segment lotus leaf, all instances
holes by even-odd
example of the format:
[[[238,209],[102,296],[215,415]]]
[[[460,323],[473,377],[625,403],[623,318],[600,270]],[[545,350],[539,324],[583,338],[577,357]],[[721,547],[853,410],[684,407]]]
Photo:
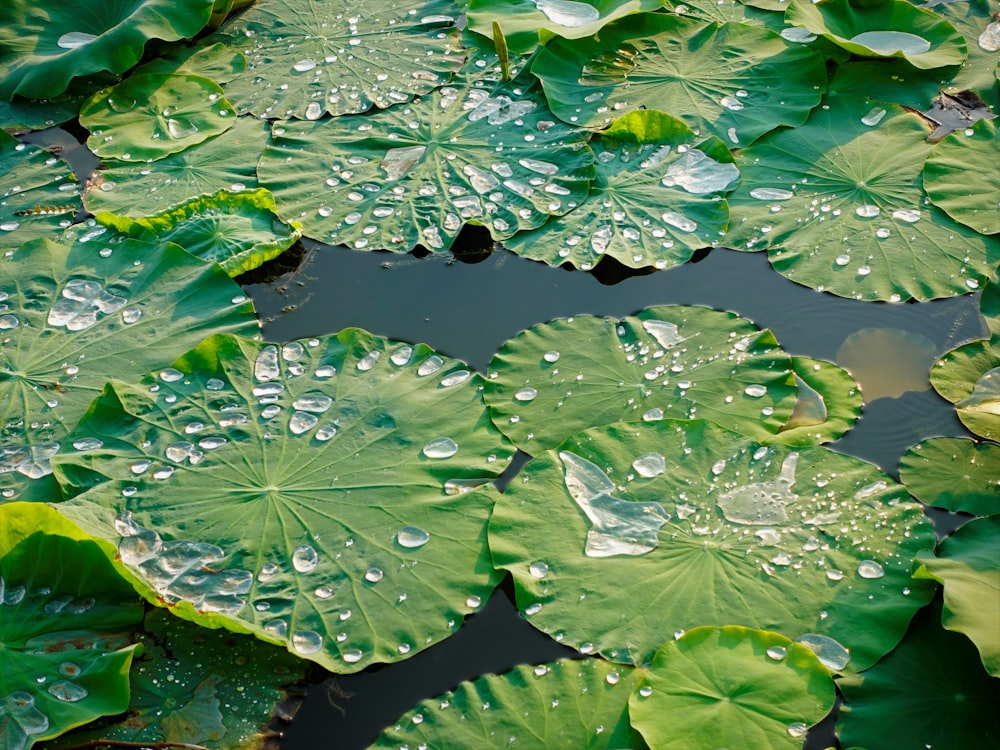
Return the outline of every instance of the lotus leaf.
[[[0,319],[4,334],[0,365],[0,503],[11,499],[60,500],[59,491],[51,477],[49,458],[69,446],[64,439],[112,374],[138,377],[152,367],[162,367],[209,334],[222,331],[254,333],[258,328],[252,304],[218,266],[195,258],[177,246],[127,239],[102,227],[81,226],[72,245],[39,240],[28,243],[0,260],[0,298],[5,309]],[[94,438],[80,437],[81,445],[91,444]]]
[[[686,418],[705,417],[731,429],[762,438],[776,433],[792,414],[797,390],[790,358],[780,350],[773,334],[732,313],[691,306],[651,307],[623,320],[586,316],[552,320],[522,332],[507,342],[491,362],[484,396],[495,424],[524,451],[534,454],[554,446],[579,429],[622,420],[654,421],[666,417]]]
[[[992,339],[976,341],[957,347],[944,355],[930,372],[931,384],[941,396],[955,404],[959,419],[975,435],[993,440],[1000,438],[1000,336],[994,335]]]
[[[587,201],[569,213],[552,220],[533,231],[519,233],[505,243],[506,248],[520,255],[556,265],[566,262],[587,271],[607,255],[627,266],[666,268],[688,261],[696,249],[712,245],[724,233],[728,220],[728,207],[722,197],[740,177],[727,147],[716,138],[698,139],[686,124],[669,115],[651,110],[626,114],[591,142],[596,155],[596,173]]]
[[[132,589],[116,572],[99,545],[45,504],[10,503],[0,507],[0,654],[0,750],[21,750],[99,717],[119,713],[127,707],[129,699],[129,666],[136,648],[125,635],[117,634],[142,620],[142,605]]]
[[[797,387],[797,397],[792,414],[776,435],[775,441],[790,446],[804,446],[831,442],[838,439],[851,429],[861,414],[863,403],[861,390],[851,374],[831,362],[803,357],[793,357],[792,361]]]
[[[84,205],[91,213],[106,212],[134,217],[141,217],[166,211],[195,197],[212,194],[225,189],[235,192],[258,187],[255,167],[257,158],[264,148],[268,135],[268,124],[252,118],[239,118],[231,129],[198,145],[151,163],[133,164],[113,159],[103,161],[99,170],[92,174],[84,196]]]
[[[769,30],[779,34],[785,29],[783,14],[760,9],[739,0],[697,0],[681,2],[680,0],[667,0],[664,4],[668,12],[678,15],[708,21],[714,21],[720,24],[734,22]]]
[[[79,187],[67,164],[37,146],[19,142],[5,132],[0,131],[0,245],[4,250],[11,249],[27,241],[46,236],[54,238],[58,227],[68,226],[79,206]]]
[[[901,459],[899,471],[901,480],[915,498],[926,504],[956,512],[972,513],[983,516],[1000,512],[1000,446],[994,443],[977,441],[969,439],[940,437],[926,440],[910,448]]]
[[[994,19],[995,5],[988,0],[960,0],[956,1],[940,0],[926,0],[921,6],[931,10],[946,20],[964,37],[968,51],[968,58],[945,88],[949,91],[975,90],[996,105],[1000,100],[997,94],[995,74],[1000,48],[1000,27]]]
[[[148,74],[132,76],[111,88],[100,91],[82,105],[79,121],[92,132],[86,144],[99,157],[148,162],[182,151],[233,127],[236,111],[222,96],[222,89],[210,79],[195,75]]]
[[[935,604],[918,614],[900,645],[870,670],[841,681],[839,685],[847,703],[841,709],[838,734],[844,747],[854,744],[871,748],[925,748],[929,744],[936,750],[964,750],[989,747],[1000,733],[1000,716],[995,710],[1000,694],[1000,681],[986,673],[974,646],[965,636],[942,629],[940,607]]]
[[[785,15],[786,23],[824,37],[853,54],[864,57],[884,57],[901,58],[917,68],[926,69],[960,65],[967,59],[967,48],[964,39],[952,25],[930,10],[919,8],[906,0],[826,0],[819,4],[798,0],[791,0]]]
[[[472,682],[463,682],[453,691],[423,702],[399,719],[393,727],[384,731],[372,748],[430,747],[508,748],[514,743],[530,747],[646,750],[646,744],[628,722],[627,704],[642,671],[611,664],[599,659],[563,660],[535,666],[521,665],[502,675],[487,675]]]
[[[800,125],[820,100],[827,79],[822,57],[804,46],[791,47],[773,32],[736,23],[718,24],[664,14],[643,13],[627,16],[603,28],[598,38],[575,40],[554,39],[539,52],[531,71],[541,79],[551,109],[560,119],[596,129],[605,126],[617,115],[644,108],[667,111],[685,121],[693,130],[715,135],[731,145],[743,147],[781,125]]]
[[[56,126],[74,118],[78,114],[80,105],[85,96],[65,96],[52,100],[34,100],[16,97],[10,102],[0,101],[0,128],[11,133],[27,132]]]
[[[207,78],[219,84],[227,83],[240,75],[245,70],[246,61],[242,53],[233,50],[221,43],[201,46],[173,48],[162,55],[139,66],[132,71],[133,76],[150,74],[171,75],[192,75]]]
[[[431,251],[447,251],[465,223],[486,225],[495,239],[504,240],[520,230],[536,228],[553,215],[562,215],[584,201],[593,172],[593,152],[585,146],[589,133],[554,121],[535,82],[525,73],[510,83],[502,82],[495,57],[479,57],[476,62],[490,61],[483,69],[471,62],[461,81],[438,89],[411,105],[392,108],[372,116],[350,116],[316,122],[278,122],[258,168],[261,185],[273,191],[281,215],[302,222],[306,236],[359,249],[390,249],[406,253],[419,244]]]
[[[175,40],[192,37],[206,26],[214,0],[109,0],[91,8],[92,12],[82,13],[80,4],[73,0],[8,0],[0,5],[0,98],[10,101],[15,94],[38,99],[56,96],[66,91],[72,78],[105,71],[117,74],[125,72],[139,61],[145,45],[150,39]]]
[[[815,111],[806,125],[773,133],[740,153],[736,161],[744,179],[728,197],[731,212],[730,231],[723,243],[738,250],[768,250],[772,266],[793,281],[841,296],[869,300],[930,299],[961,294],[978,288],[1000,258],[1000,245],[960,225],[932,206],[927,206],[921,186],[921,167],[933,145],[926,142],[927,129],[918,117],[890,104],[870,103],[837,96]]]
[[[867,99],[903,105],[918,110],[925,110],[940,92],[941,78],[939,70],[923,70],[915,68],[905,61],[897,59],[862,59],[839,64],[831,77],[828,92],[831,97],[860,100]]]
[[[639,690],[634,690],[629,703],[629,718],[651,747],[666,750],[687,750],[691,748],[747,747],[798,750],[809,727],[822,719],[834,708],[835,690],[829,671],[809,648],[775,633],[735,626],[719,627],[698,627],[661,646],[647,669],[640,671]]]
[[[136,226],[149,230],[162,241],[176,243],[197,257],[217,262],[233,277],[253,269],[281,254],[297,241],[301,234],[300,224],[284,224],[277,216],[273,198],[265,189],[235,193],[223,191],[211,196],[196,198],[159,215],[134,220],[103,213],[97,215],[98,221],[127,234]]]
[[[446,83],[464,60],[455,23],[459,12],[451,0],[400,0],[365,4],[362,9],[349,0],[316,3],[309,0],[292,0],[278,5],[256,4],[210,37],[246,54],[247,71],[226,86],[226,94],[242,111],[269,118],[302,118],[315,120],[327,113],[337,115],[367,112],[372,106],[384,108],[408,101]]]
[[[952,133],[935,146],[923,167],[924,188],[934,204],[945,211],[951,218],[984,234],[1000,234],[1000,183],[992,169],[983,166],[990,164],[1000,150],[1000,134],[992,120],[979,120],[969,129]]]
[[[933,548],[934,534],[919,505],[908,501],[906,490],[870,464],[820,447],[767,446],[704,421],[665,420],[654,423],[619,423],[579,433],[529,462],[496,503],[488,533],[494,564],[513,573],[518,607],[534,626],[583,651],[595,651],[614,661],[641,664],[673,633],[697,626],[738,623],[778,632],[807,644],[834,671],[866,669],[898,642],[914,612],[931,597],[934,586],[910,580],[914,554]]]
[[[397,344],[353,328],[334,336],[274,345],[231,336],[215,336],[137,386],[113,380],[74,433],[102,441],[102,446],[67,454],[54,467],[70,499],[64,509],[94,534],[113,540],[143,595],[198,623],[252,633],[339,672],[355,672],[375,662],[396,662],[448,636],[484,600],[499,579],[488,563],[484,534],[490,498],[465,492],[502,472],[512,453],[487,419],[480,395],[481,378],[423,345]]]

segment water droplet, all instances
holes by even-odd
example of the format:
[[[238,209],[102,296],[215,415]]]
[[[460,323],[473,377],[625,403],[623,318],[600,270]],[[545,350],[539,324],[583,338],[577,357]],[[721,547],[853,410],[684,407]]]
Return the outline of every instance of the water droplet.
[[[426,457],[434,459],[441,459],[448,458],[455,455],[459,449],[457,443],[450,438],[446,437],[441,437],[430,441],[424,445],[422,452]]]
[[[786,648],[781,646],[772,646],[766,650],[766,655],[773,660],[780,661],[784,659],[787,653]]]
[[[73,662],[68,661],[61,663],[58,669],[63,676],[70,677],[76,677],[80,675],[82,671],[80,666]]]
[[[912,33],[889,30],[873,30],[860,33],[852,37],[849,41],[866,47],[877,54],[884,55],[892,55],[897,52],[901,52],[907,55],[920,55],[930,50],[931,46],[930,41]]]
[[[405,548],[412,549],[422,547],[429,541],[430,537],[429,533],[419,527],[413,526],[404,526],[397,531],[396,536],[396,540],[399,545]]]
[[[196,125],[190,122],[186,123],[175,118],[169,118],[167,124],[167,128],[168,132],[171,137],[179,139],[191,137],[197,133],[198,129]]]
[[[358,361],[356,366],[359,371],[369,371],[374,367],[380,357],[380,351],[374,350],[365,355]]]
[[[294,650],[300,654],[305,655],[316,653],[322,648],[323,638],[319,633],[311,630],[296,631],[292,636],[291,640],[291,644]]]
[[[572,0],[535,0],[534,4],[538,11],[542,12],[550,22],[568,28],[576,28],[600,20],[600,13],[598,9],[589,4]]]
[[[96,35],[84,32],[69,32],[61,35],[58,39],[56,43],[60,48],[70,50],[82,47],[92,42],[98,38]]]
[[[782,201],[790,199],[795,195],[792,191],[776,188],[757,187],[750,191],[750,196],[756,199],[766,201]]]
[[[697,230],[697,223],[690,219],[678,213],[667,211],[662,216],[662,220],[679,231],[691,233]]]
[[[780,32],[780,36],[788,42],[797,43],[807,43],[817,40],[817,35],[802,27],[787,27]]]
[[[666,467],[665,457],[658,453],[652,452],[639,457],[632,462],[632,466],[640,476],[651,478],[664,474]]]
[[[310,120],[318,120],[323,114],[323,107],[318,101],[311,101],[308,105],[305,111],[305,119]]]
[[[549,567],[545,562],[536,561],[529,566],[529,572],[531,576],[537,579],[543,579],[549,574]]]
[[[788,725],[787,731],[790,736],[794,738],[800,738],[805,736],[808,731],[808,728],[806,724],[801,722],[796,722]]]
[[[294,569],[301,573],[307,573],[315,570],[318,564],[318,555],[315,549],[309,545],[299,545],[294,551],[292,557],[292,561]]]
[[[265,583],[271,580],[278,574],[279,570],[278,566],[273,563],[266,563],[262,565],[260,570],[257,575],[257,580],[262,583]]]
[[[840,671],[850,662],[850,651],[830,637],[818,634],[805,634],[794,640],[813,651],[822,663],[832,671]]]
[[[877,579],[884,576],[885,572],[882,566],[876,562],[871,560],[864,560],[857,566],[857,572],[860,577],[867,579]]]
[[[476,595],[470,595],[466,600],[466,606],[473,609],[476,609],[480,607],[482,603],[482,598]]]
[[[316,62],[311,59],[304,59],[297,62],[293,65],[293,70],[296,72],[307,72],[313,70],[316,66]]]
[[[459,370],[448,374],[442,378],[440,385],[443,387],[452,387],[464,382],[471,377],[471,373],[467,370]]]
[[[77,702],[84,699],[88,696],[88,691],[83,687],[67,680],[60,680],[49,685],[47,689],[49,693],[59,700],[66,702]]]
[[[842,580],[844,576],[843,572],[837,569],[830,569],[826,571],[826,576],[829,580],[834,581],[838,581]]]
[[[269,634],[276,637],[283,638],[287,635],[288,625],[286,621],[282,619],[275,619],[264,623],[263,628]]]
[[[619,673],[612,671],[606,675],[606,681],[608,684],[615,685],[620,681],[620,677]]]
[[[537,390],[530,387],[526,387],[517,391],[514,395],[515,399],[522,402],[528,402],[534,400],[537,396]]]
[[[358,649],[350,649],[343,652],[342,657],[343,661],[347,663],[358,663],[363,657],[363,652]]]
[[[646,685],[639,689],[639,695],[643,697],[648,697],[652,695],[653,691],[651,686]]]
[[[892,212],[892,218],[911,224],[916,223],[921,218],[921,214],[920,210],[914,209],[897,209]]]
[[[371,583],[376,583],[382,580],[385,575],[381,569],[372,567],[367,570],[364,576],[365,580]]]
[[[543,358],[544,361],[550,363],[554,363],[558,361],[561,355],[559,351],[552,350],[544,353]]]
[[[331,598],[333,595],[333,589],[329,586],[323,585],[315,589],[314,594],[317,598],[325,600]]]
[[[85,451],[99,449],[103,447],[103,442],[97,438],[90,437],[73,441],[73,446],[76,450]]]

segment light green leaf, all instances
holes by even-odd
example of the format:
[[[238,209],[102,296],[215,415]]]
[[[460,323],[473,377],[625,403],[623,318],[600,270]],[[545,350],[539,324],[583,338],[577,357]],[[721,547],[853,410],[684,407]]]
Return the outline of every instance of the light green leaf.
[[[937,69],[925,70],[915,68],[903,59],[859,59],[839,64],[833,73],[828,90],[829,96],[852,100],[870,100],[874,102],[890,102],[922,111],[926,110],[940,93],[942,81],[942,71]]]
[[[484,531],[491,501],[465,491],[500,474],[513,452],[489,424],[479,392],[482,382],[458,361],[444,359],[425,346],[393,343],[356,328],[333,336],[275,346],[228,335],[210,338],[169,367],[135,385],[113,380],[78,427],[75,440],[89,435],[102,441],[102,447],[67,454],[53,467],[71,499],[60,507],[96,535],[113,540],[142,593],[151,601],[170,604],[174,613],[202,624],[256,634],[339,672],[354,672],[376,662],[396,662],[450,635],[490,592],[499,578],[488,562]]]
[[[987,0],[957,0],[953,2],[946,0],[926,0],[922,5],[946,20],[964,37],[968,52],[968,58],[944,88],[951,93],[969,89],[975,91],[995,105],[1000,103],[996,87],[996,74],[998,59],[995,30],[988,32],[991,23],[995,23],[993,15],[997,8]],[[992,37],[992,43],[987,37]]]
[[[691,306],[651,307],[623,320],[589,316],[558,319],[534,327],[508,340],[491,362],[484,394],[493,422],[523,450],[532,454],[551,448],[582,428],[623,420],[655,421],[664,418],[708,418],[726,427],[759,437],[771,437],[792,415],[796,391],[790,358],[780,350],[773,334],[732,313]]]
[[[555,39],[540,50],[531,70],[541,80],[551,109],[563,121],[600,129],[619,114],[645,108],[670,112],[704,135],[713,134],[732,146],[745,146],[779,125],[800,125],[819,102],[827,80],[822,58],[804,46],[791,47],[775,33],[737,23],[719,25],[665,14],[633,14],[606,26],[597,38],[574,40]]]
[[[50,508],[41,504],[12,503],[0,506],[0,654],[0,750],[22,750],[101,716],[124,712],[129,700],[129,666],[136,648],[122,632],[142,619],[142,605],[132,589],[117,573],[98,544]]]
[[[217,265],[194,258],[175,245],[129,240],[102,227],[81,225],[71,236],[73,244],[57,244],[44,239],[31,242],[0,260],[0,290],[4,344],[0,352],[0,424],[4,425],[0,450],[0,503],[11,499],[60,500],[59,491],[50,475],[49,457],[70,447],[65,438],[111,375],[139,377],[151,368],[166,366],[182,351],[214,332],[234,331],[251,334],[259,329],[251,303]]]
[[[641,664],[678,631],[702,625],[720,626],[737,622],[808,642],[833,671],[866,669],[898,642],[915,610],[929,599],[935,587],[910,580],[913,555],[933,547],[934,534],[919,505],[908,501],[906,491],[871,464],[819,447],[766,446],[706,422],[665,420],[657,423],[620,423],[581,432],[530,462],[497,501],[488,532],[494,565],[513,574],[518,607],[535,627],[585,652],[593,650],[614,661]]]
[[[957,221],[983,234],[1000,234],[1000,184],[993,170],[988,166],[1000,151],[1000,135],[993,120],[980,120],[965,131],[954,131],[937,144],[924,164],[923,177],[925,189],[932,202]]]
[[[0,247],[7,250],[33,239],[44,237],[55,238],[58,226],[68,226],[79,207],[79,187],[67,164],[37,146],[19,142],[5,132],[0,131]]]
[[[983,288],[980,298],[980,312],[985,321],[987,328],[993,336],[1000,336],[1000,284],[996,281],[990,281]]]
[[[555,265],[567,263],[587,271],[607,255],[630,267],[668,268],[688,261],[696,249],[712,245],[724,233],[728,220],[728,207],[722,197],[740,179],[727,147],[715,137],[700,139],[680,120],[657,111],[638,111],[623,116],[590,142],[595,152],[596,175],[584,204],[533,231],[521,232],[505,242],[505,247],[516,254]]]
[[[1000,445],[963,438],[938,437],[926,440],[910,448],[901,458],[899,472],[901,480],[915,498],[926,504],[956,512],[966,512],[984,516],[1000,511]]]
[[[221,43],[188,47],[171,47],[162,55],[139,66],[132,71],[131,76],[151,74],[170,75],[192,75],[207,78],[219,84],[227,83],[237,77],[245,70],[246,61],[242,53],[233,50]]]
[[[737,0],[695,0],[682,2],[678,0],[667,0],[664,4],[667,11],[677,15],[707,21],[714,21],[720,24],[734,22],[767,29],[779,34],[784,30],[783,7],[781,13],[771,12]]]
[[[797,396],[794,409],[788,420],[780,429],[773,440],[789,446],[805,446],[831,442],[838,439],[854,426],[862,411],[863,399],[859,385],[847,371],[830,362],[803,357],[793,357],[792,361],[797,387]]]
[[[798,750],[809,727],[832,711],[836,695],[830,673],[808,648],[776,633],[736,626],[695,628],[659,648],[629,702],[629,718],[651,747],[663,750],[734,747]]]
[[[995,336],[990,340],[979,340],[957,347],[944,355],[930,372],[931,384],[941,396],[955,404],[959,419],[973,434],[992,440],[1000,439],[1000,337]]]
[[[148,74],[131,76],[112,88],[100,91],[83,104],[80,113],[80,123],[92,132],[86,143],[90,150],[101,157],[133,161],[148,162],[182,151],[232,127],[236,118],[236,111],[222,96],[222,90],[217,83],[197,75]]]

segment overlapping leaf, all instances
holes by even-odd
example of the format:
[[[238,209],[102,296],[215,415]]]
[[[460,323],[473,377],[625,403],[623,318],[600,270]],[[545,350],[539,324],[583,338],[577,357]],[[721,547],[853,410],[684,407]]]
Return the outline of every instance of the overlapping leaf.
[[[1000,135],[993,120],[980,120],[967,130],[953,132],[937,145],[926,160],[923,170],[924,186],[933,203],[955,220],[983,234],[1000,234],[1000,184],[992,170],[987,167],[1000,151]]]
[[[938,437],[926,440],[910,448],[900,460],[899,475],[911,495],[926,504],[956,512],[965,512],[983,516],[1000,512],[1000,445],[961,438]]]
[[[941,396],[955,404],[959,419],[975,435],[994,440],[1000,439],[1000,337],[994,335],[992,339],[974,341],[951,350],[940,359],[930,373],[931,384]]]
[[[803,357],[793,357],[792,362],[797,388],[795,407],[791,415],[775,437],[775,441],[790,446],[804,446],[831,442],[838,439],[854,426],[862,411],[863,399],[859,385],[847,371],[830,362]]]
[[[11,250],[24,242],[41,237],[54,238],[58,227],[68,226],[79,207],[79,187],[68,165],[37,146],[20,142],[0,130],[0,247]]]

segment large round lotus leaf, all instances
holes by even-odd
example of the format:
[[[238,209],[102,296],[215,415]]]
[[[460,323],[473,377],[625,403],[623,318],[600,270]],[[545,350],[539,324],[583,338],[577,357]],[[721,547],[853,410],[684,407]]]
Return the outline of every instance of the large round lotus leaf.
[[[164,242],[173,242],[199,258],[217,262],[233,277],[254,269],[284,252],[300,238],[301,228],[298,223],[286,224],[278,218],[273,198],[265,189],[235,193],[222,191],[213,195],[193,199],[173,209],[157,215],[134,220],[100,212],[96,218],[100,222],[127,234],[137,227],[148,230]]]
[[[80,113],[80,123],[92,132],[86,143],[90,150],[101,157],[146,162],[158,159],[184,150],[231,128],[236,121],[236,111],[222,96],[222,90],[217,83],[198,75],[147,74],[131,76],[112,88],[100,91],[83,104]]]
[[[933,203],[957,221],[984,234],[1000,234],[1000,183],[995,172],[990,166],[1000,151],[1000,134],[992,120],[979,120],[971,129],[953,132],[936,145],[924,165],[923,172],[924,187]]]
[[[806,125],[773,133],[740,153],[737,162],[743,176],[740,186],[728,196],[731,211],[730,230],[723,242],[736,250],[768,250],[772,267],[795,282],[845,297],[870,300],[930,299],[961,294],[977,288],[1000,258],[1000,245],[952,221],[942,212],[926,204],[921,185],[921,168],[933,145],[926,142],[927,129],[919,117],[892,105],[834,97],[815,111]]]
[[[819,4],[801,0],[792,0],[785,15],[786,23],[825,37],[854,55],[865,57],[891,57],[904,59],[916,68],[926,69],[963,64],[967,56],[967,47],[964,39],[951,24],[932,11],[919,8],[906,0],[827,0]]]
[[[841,709],[838,734],[844,747],[855,745],[871,748],[891,748],[923,750],[929,745],[935,750],[965,750],[991,747],[1000,733],[1000,714],[995,710],[1000,698],[1000,680],[990,677],[983,668],[975,647],[965,636],[942,629],[940,622],[940,607],[934,605],[918,614],[906,636],[897,648],[871,670],[838,682],[847,703]]]
[[[717,138],[698,139],[686,124],[669,115],[651,110],[626,114],[590,143],[596,155],[596,173],[587,201],[569,213],[549,221],[537,230],[519,233],[505,242],[505,247],[519,255],[555,265],[569,263],[587,271],[607,255],[630,267],[668,268],[688,261],[695,250],[712,245],[724,232],[728,222],[728,208],[721,196],[740,178],[729,151]]]
[[[676,632],[698,626],[737,623],[778,632],[806,643],[835,671],[866,669],[898,642],[914,612],[929,599],[935,587],[910,580],[914,554],[933,548],[934,534],[919,505],[910,501],[904,489],[872,465],[821,447],[767,446],[704,421],[665,420],[657,423],[620,423],[579,433],[529,463],[497,502],[490,524],[489,541],[495,565],[513,573],[518,607],[534,626],[584,651],[594,650],[614,661],[640,664]]]
[[[513,452],[489,423],[480,396],[481,378],[423,345],[396,344],[355,328],[333,336],[275,346],[232,336],[215,336],[137,386],[114,380],[79,425],[74,439],[100,440],[104,445],[68,454],[53,468],[71,499],[61,507],[96,536],[112,538],[141,591],[153,602],[168,603],[176,614],[200,623],[253,633],[340,672],[355,672],[374,662],[396,662],[450,635],[498,582],[484,542],[489,497],[463,492],[500,474]]]
[[[956,512],[966,512],[983,516],[1000,512],[1000,445],[963,438],[938,437],[926,440],[910,448],[900,460],[899,475],[911,495],[926,504]]]
[[[968,58],[947,85],[947,91],[956,92],[971,89],[988,98],[994,104],[999,103],[995,87],[995,77],[1000,41],[1000,26],[994,21],[993,14],[996,10],[995,4],[987,0],[938,0],[927,0],[920,4],[946,20],[964,37],[968,52]]]
[[[252,334],[259,328],[251,303],[216,264],[196,259],[177,246],[122,238],[103,227],[81,228],[73,245],[36,239],[0,260],[0,331],[3,343],[0,359],[0,503],[10,499],[59,500],[59,491],[50,475],[49,458],[69,446],[65,438],[111,375],[139,377],[151,368],[164,366],[211,333],[230,331]]]
[[[629,718],[652,748],[667,750],[732,747],[800,750],[806,730],[827,715],[834,707],[835,688],[829,671],[810,649],[776,633],[735,626],[719,627],[698,627],[659,648],[629,702]]]
[[[12,503],[0,507],[0,654],[0,750],[22,750],[96,718],[125,711],[129,700],[129,667],[135,647],[125,635],[117,635],[142,619],[142,606],[131,587],[119,576],[97,543],[44,504]]]
[[[798,125],[805,121],[810,110],[818,104],[827,80],[822,57],[803,46],[791,47],[773,32],[736,23],[720,25],[670,15],[645,13],[628,16],[604,27],[597,39],[553,40],[540,51],[531,71],[540,78],[553,113],[567,122],[599,129],[619,114],[644,108],[667,111],[703,134],[713,134],[730,144],[743,147],[779,125]]]
[[[575,39],[595,35],[608,23],[623,16],[640,11],[652,11],[662,7],[662,0],[470,0],[467,14],[469,30],[491,39],[494,20],[500,24],[510,50],[514,52],[530,52],[539,45],[539,31],[564,38]]]
[[[384,108],[408,101],[447,82],[464,60],[455,24],[459,11],[450,0],[406,0],[367,2],[362,7],[350,0],[317,3],[310,0],[292,0],[279,4],[258,3],[211,36],[244,53],[248,61],[245,73],[225,86],[227,95],[241,110],[261,117],[318,119],[326,113],[336,115],[365,112],[373,106]]]
[[[517,231],[538,227],[552,215],[562,215],[586,199],[594,154],[585,144],[590,133],[553,121],[537,85],[527,75],[509,84],[471,64],[470,80],[440,88],[411,105],[395,107],[371,116],[350,116],[316,122],[279,122],[257,168],[261,185],[271,190],[283,216],[302,222],[307,237],[361,249],[389,249],[407,253],[419,244],[431,251],[447,251],[465,223],[486,225],[495,239],[507,239]]]
[[[537,666],[521,665],[502,675],[486,675],[472,682],[461,682],[455,690],[423,702],[396,721],[394,726],[383,732],[371,748],[430,747],[469,748],[504,750],[511,747],[548,748],[586,748],[590,750],[647,749],[643,739],[629,724],[627,708],[630,695],[635,689],[642,670],[614,665],[599,659],[563,660]]]
[[[1000,514],[970,521],[941,543],[936,555],[929,553],[920,556],[921,567],[915,572],[914,577],[932,579],[944,584],[944,604],[942,622],[945,628],[965,634],[978,648],[982,661],[988,672],[995,677],[1000,676],[1000,551]]]
[[[495,424],[523,450],[533,454],[554,446],[579,429],[624,420],[705,417],[736,431],[768,438],[785,424],[793,411],[797,389],[789,356],[781,351],[772,333],[732,313],[691,306],[651,307],[623,320],[589,316],[558,319],[530,328],[507,341],[491,362],[484,396]]]
[[[1000,337],[995,336],[992,340],[975,341],[958,347],[944,355],[930,372],[931,384],[941,396],[955,404],[959,419],[973,434],[992,440],[1000,439]]]
[[[284,650],[251,637],[199,627],[171,615],[164,609],[154,608],[147,612],[143,628],[136,636],[143,650],[133,662],[131,673],[131,696],[126,714],[77,729],[48,744],[50,750],[71,747],[90,747],[84,744],[98,739],[140,743],[146,748],[157,742],[207,744],[219,750],[248,750],[266,747],[259,726],[270,719],[276,704],[287,697],[285,686],[301,679],[307,663]]]
[[[136,64],[142,55],[145,44],[151,39],[171,41],[195,36],[207,24],[214,0],[107,0],[85,9],[75,0],[6,0],[0,6],[0,98],[8,100],[15,94],[33,98],[47,98],[65,92],[72,78],[102,71],[122,73]]]
[[[68,226],[79,207],[79,186],[68,165],[37,146],[19,142],[0,129],[0,249],[12,249],[27,241],[41,237],[55,237],[57,228]]]
[[[99,169],[91,175],[84,196],[84,206],[92,213],[105,212],[136,217],[160,213],[198,196],[212,194],[222,190],[240,191],[257,187],[256,163],[267,141],[269,125],[254,118],[239,118],[231,129],[200,144],[151,163],[134,164],[114,159],[103,161]]]
[[[797,396],[793,412],[773,440],[789,446],[800,446],[813,445],[835,441],[852,428],[861,414],[863,403],[861,390],[851,374],[831,362],[803,357],[793,357],[792,361],[797,389]]]

